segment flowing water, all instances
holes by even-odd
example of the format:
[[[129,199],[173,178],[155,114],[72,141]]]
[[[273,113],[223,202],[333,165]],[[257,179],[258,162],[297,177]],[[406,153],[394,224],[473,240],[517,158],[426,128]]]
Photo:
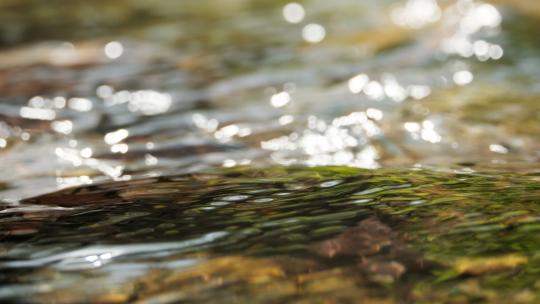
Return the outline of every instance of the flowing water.
[[[540,42],[540,9],[535,0],[453,1],[419,0],[397,1],[310,0],[296,3],[260,0],[136,1],[22,1],[0,0],[0,302],[51,303],[174,303],[178,302],[225,303],[536,303],[540,301]]]

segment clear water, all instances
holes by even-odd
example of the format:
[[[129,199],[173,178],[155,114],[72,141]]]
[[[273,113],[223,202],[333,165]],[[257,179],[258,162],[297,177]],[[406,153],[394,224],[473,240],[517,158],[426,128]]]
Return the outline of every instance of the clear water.
[[[366,170],[338,167],[298,168],[273,167],[258,170],[243,168],[229,169],[213,174],[196,174],[143,179],[130,182],[108,183],[66,190],[21,201],[24,207],[3,210],[0,214],[4,232],[0,297],[31,302],[119,302],[165,303],[182,301],[209,302],[316,302],[326,299],[340,302],[369,301],[386,303],[399,302],[468,302],[474,299],[495,303],[534,302],[538,295],[538,274],[540,270],[539,207],[540,186],[537,175],[452,173],[421,170]]]
[[[538,223],[540,132],[538,34],[540,13],[534,1],[348,1],[303,1],[296,5],[281,1],[94,1],[3,1],[0,9],[0,301],[27,302],[134,302],[277,302],[450,303],[534,303],[540,300]]]

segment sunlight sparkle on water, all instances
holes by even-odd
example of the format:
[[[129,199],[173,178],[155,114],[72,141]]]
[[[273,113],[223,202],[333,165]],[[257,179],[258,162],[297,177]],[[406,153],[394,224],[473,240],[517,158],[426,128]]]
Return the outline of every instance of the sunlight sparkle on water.
[[[441,48],[444,53],[451,54],[456,54],[466,58],[474,56],[480,61],[495,60],[502,58],[504,52],[501,46],[481,39],[475,40],[474,38],[480,31],[498,28],[503,18],[496,7],[490,4],[472,1],[473,0],[461,0],[456,3],[458,4],[448,7],[447,12],[450,17],[445,19],[449,26],[454,28],[454,33],[442,41]]]
[[[116,59],[123,55],[124,50],[123,46],[120,42],[116,41],[112,41],[108,43],[107,43],[104,48],[104,52],[107,57],[111,59]]]
[[[491,45],[490,48],[489,52],[489,56],[494,60],[497,60],[503,57],[504,53],[504,51],[502,47],[498,45]]]
[[[238,134],[240,129],[237,125],[233,124],[231,125],[229,125],[222,128],[215,133],[216,138],[229,138],[234,136]]]
[[[396,102],[402,102],[408,97],[407,90],[398,83],[394,76],[390,75],[387,75],[383,78],[384,90],[385,95]]]
[[[128,145],[124,143],[119,143],[121,144],[115,144],[111,146],[110,151],[113,153],[119,153],[124,154],[128,152],[129,148],[129,146]]]
[[[158,164],[159,159],[152,155],[147,153],[146,155],[145,153],[145,164],[149,166],[153,166],[157,164]]]
[[[80,156],[84,158],[88,158],[92,157],[93,153],[92,149],[89,147],[85,147],[87,148],[84,148],[79,152]]]
[[[110,86],[106,85],[102,85],[96,88],[96,95],[101,98],[104,99],[108,98],[112,96],[114,92],[114,89]]]
[[[53,121],[51,124],[51,128],[55,131],[66,135],[71,133],[73,129],[73,123],[69,120],[65,120],[61,121]]]
[[[417,100],[423,99],[431,94],[431,89],[429,86],[421,85],[412,85],[407,87],[408,95]]]
[[[283,92],[277,93],[271,96],[270,101],[270,102],[272,105],[272,106],[277,108],[282,107],[288,104],[291,100],[290,94],[284,91]]]
[[[192,115],[192,119],[195,126],[207,132],[214,132],[217,128],[219,124],[219,122],[215,119],[209,119],[203,115],[198,113],[196,113]]]
[[[250,135],[252,132],[250,128],[245,127],[241,127],[235,124],[231,124],[231,125],[226,126],[218,130],[214,133],[215,138],[221,141],[225,142],[230,141],[232,137],[236,136],[240,137],[244,137]]]
[[[415,29],[423,27],[428,24],[438,21],[441,17],[441,10],[436,0],[408,0],[404,6],[400,6],[394,9],[391,13],[392,21],[399,26],[413,28]]]
[[[34,96],[28,101],[28,105],[31,107],[36,108],[42,108],[46,107],[45,104],[45,99],[41,96]]]
[[[466,85],[472,82],[474,77],[473,78],[473,74],[469,71],[465,70],[460,70],[462,71],[455,72],[453,75],[453,79],[456,84],[460,86]]]
[[[406,130],[410,132],[416,132],[420,131],[421,128],[419,123],[413,122],[407,122],[403,124],[405,129]]]
[[[320,42],[324,39],[326,35],[326,31],[324,27],[318,24],[316,24],[312,23],[305,26],[302,30],[302,36],[305,41],[311,43],[316,43]]]
[[[441,135],[435,131],[435,127],[432,121],[428,120],[424,120],[421,124],[414,122],[407,122],[403,124],[404,129],[410,133],[412,138],[416,140],[422,139],[423,140],[432,143],[439,143],[442,139]]]
[[[77,60],[77,54],[75,50],[75,46],[72,43],[68,42],[64,42],[59,45],[59,46],[55,48],[51,55],[51,62],[58,65],[68,65],[76,62]]]
[[[54,97],[53,100],[54,107],[58,109],[62,109],[66,107],[67,103],[66,98],[62,96],[56,96],[58,97]]]
[[[90,111],[93,107],[93,104],[91,100],[84,98],[70,98],[67,103],[68,107],[76,111],[82,112],[86,112]]]
[[[104,137],[104,141],[108,144],[111,145],[116,144],[120,142],[129,136],[129,134],[128,130],[124,129],[119,129],[115,131],[107,133]]]
[[[373,108],[368,108],[366,111],[366,113],[367,117],[368,117],[375,120],[381,120],[383,117],[383,112],[380,110]]]
[[[172,103],[172,99],[170,95],[151,90],[142,90],[131,93],[129,101],[128,109],[133,112],[140,112],[144,115],[155,115],[167,112]]]
[[[57,176],[56,181],[58,188],[63,188],[81,185],[88,184],[92,184],[92,180],[89,176],[85,175],[81,175],[83,176],[71,177],[58,177]]]
[[[422,122],[421,138],[426,141],[433,143],[436,143],[441,141],[441,136],[435,131],[433,122],[430,121],[430,120],[426,120]]]
[[[116,255],[112,252],[104,252],[106,253],[91,255],[84,257],[84,261],[85,260],[91,263],[93,267],[99,267],[101,266],[109,260],[113,258]]]
[[[487,27],[492,28],[499,26],[502,20],[502,18],[498,10],[491,4],[482,3],[480,4],[473,4],[469,6],[464,12],[464,16],[460,24],[460,29],[465,33],[470,34],[474,33],[478,31],[483,27]]]
[[[43,120],[52,120],[56,118],[56,113],[52,110],[48,109],[44,109],[29,107],[22,107],[20,110],[20,116],[24,118],[30,119]]]
[[[290,23],[299,23],[304,19],[305,15],[305,11],[302,5],[297,3],[292,2],[287,4],[283,7],[283,16],[286,21]]]
[[[501,145],[497,144],[490,144],[489,149],[491,151],[495,153],[503,154],[507,154],[508,153],[508,149],[505,147]]]
[[[381,100],[384,98],[385,94],[383,86],[377,81],[371,81],[365,86],[364,91],[364,93],[370,98],[376,100]]]
[[[282,125],[286,125],[292,123],[294,121],[294,117],[291,115],[282,115],[278,120],[279,124]]]
[[[233,167],[237,165],[237,162],[234,160],[230,159],[226,159],[225,161],[224,159],[222,166],[228,168]]]
[[[368,138],[376,135],[381,132],[374,120],[382,119],[383,115],[382,111],[370,107],[366,112],[355,112],[335,118],[330,124],[321,119],[314,116],[309,116],[307,124],[308,129],[299,134],[294,132],[288,136],[284,136],[261,142],[261,148],[275,152],[270,157],[278,163],[285,164],[303,163],[309,165],[345,165],[366,168],[377,168],[378,151],[369,145],[365,145]]]
[[[363,74],[359,74],[351,78],[348,82],[348,86],[350,91],[355,94],[361,93],[365,86],[369,81],[369,77],[367,75]]]
[[[106,106],[113,106],[127,103],[128,111],[141,113],[141,114],[150,116],[164,113],[168,111],[172,104],[172,95],[152,90],[144,90],[132,91],[122,90],[115,92],[113,88],[103,84],[96,89],[96,93],[100,98],[104,99]]]

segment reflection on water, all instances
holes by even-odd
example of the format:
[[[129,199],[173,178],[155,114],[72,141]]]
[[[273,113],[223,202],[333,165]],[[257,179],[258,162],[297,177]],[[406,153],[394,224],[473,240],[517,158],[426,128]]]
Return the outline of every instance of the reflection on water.
[[[320,299],[349,302],[361,299],[378,303],[389,303],[405,301],[428,303],[447,301],[458,303],[474,299],[496,303],[534,302],[537,295],[539,260],[539,210],[536,202],[540,196],[537,174],[479,174],[438,172],[422,170],[360,170],[343,167],[293,168],[274,167],[258,170],[239,168],[218,173],[171,176],[89,186],[67,190],[21,201],[23,206],[7,206],[0,214],[4,246],[0,263],[0,299],[23,299],[33,302],[81,302],[90,296],[100,302],[134,301],[164,303],[181,301],[220,302],[280,302],[295,299],[310,302]]]
[[[540,150],[538,33],[540,14],[535,0],[499,0],[299,1],[201,0],[140,2],[134,0],[49,2],[0,0],[0,225],[4,232],[0,249],[3,270],[0,297],[11,298],[30,293],[36,301],[52,301],[61,297],[75,302],[94,291],[103,296],[99,301],[112,302],[146,299],[157,302],[227,299],[253,301],[312,301],[323,294],[342,301],[359,297],[385,303],[401,297],[427,303],[446,298],[452,285],[456,302],[478,297],[487,301],[534,302],[539,284],[534,277],[537,254],[533,232],[538,213],[534,206]],[[301,166],[275,180],[275,168],[233,175],[235,168],[276,166]],[[350,173],[311,167],[333,165],[369,169]],[[89,186],[28,200],[32,196],[80,184]],[[494,291],[520,273],[500,300]],[[214,172],[218,168],[231,168],[220,176],[193,172]],[[479,234],[477,239],[459,239],[471,231]],[[172,286],[187,286],[180,293]],[[484,241],[492,247],[477,248]]]

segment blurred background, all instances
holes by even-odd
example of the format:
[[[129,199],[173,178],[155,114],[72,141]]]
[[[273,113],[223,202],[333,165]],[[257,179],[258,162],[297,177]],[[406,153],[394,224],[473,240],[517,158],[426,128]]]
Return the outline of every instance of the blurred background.
[[[286,165],[341,165],[365,168],[424,166],[449,170],[476,170],[480,168],[511,170],[538,168],[540,124],[540,39],[540,7],[536,0],[457,1],[431,0],[336,0],[286,1],[264,0],[149,0],[83,1],[0,0],[0,198],[11,201],[69,186],[111,180],[128,180],[136,177],[193,172],[215,167]]]

